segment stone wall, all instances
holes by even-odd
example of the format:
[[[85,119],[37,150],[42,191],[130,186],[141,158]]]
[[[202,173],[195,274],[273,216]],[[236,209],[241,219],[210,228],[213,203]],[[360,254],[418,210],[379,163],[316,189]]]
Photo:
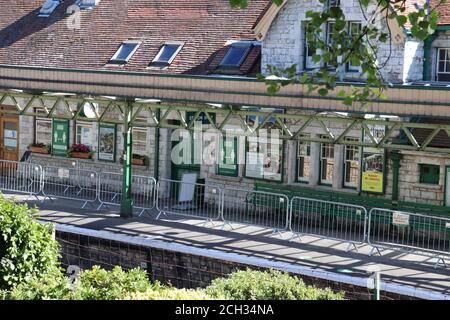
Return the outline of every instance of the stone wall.
[[[310,10],[316,10],[322,6],[318,0],[291,0],[282,8],[273,22],[262,44],[262,69],[263,73],[267,73],[267,65],[272,65],[282,68],[289,67],[294,64],[297,64],[299,72],[305,70],[304,61],[304,42],[303,23],[306,19],[306,12]],[[403,32],[397,28],[391,27],[392,34],[391,41],[384,43],[378,43],[379,49],[378,56],[379,64],[384,66],[381,71],[386,80],[395,83],[402,83],[406,81],[418,80],[422,79],[423,49],[423,45],[414,39],[407,39]],[[340,2],[348,21],[360,21],[365,25],[365,20],[357,0],[348,0]],[[346,79],[353,79],[364,80],[363,74],[357,72],[346,72]],[[386,23],[379,27],[384,31],[388,31]],[[365,15],[370,16],[370,13],[373,8],[369,7],[368,11]]]
[[[416,202],[434,205],[444,205],[445,173],[446,166],[450,166],[450,155],[440,154],[435,154],[431,155],[423,154],[420,155],[416,153],[403,151],[399,172],[399,200],[404,201]],[[419,182],[420,177],[419,164],[431,164],[440,166],[440,177],[438,185],[434,185],[422,183]]]
[[[194,288],[207,286],[213,279],[226,276],[234,271],[248,269],[265,270],[260,267],[181,252],[165,250],[148,246],[138,245],[101,238],[77,234],[78,233],[56,231],[56,238],[62,246],[62,267],[77,266],[83,269],[89,269],[96,265],[109,269],[119,265],[126,270],[134,268],[141,268],[145,270],[152,281],[158,280],[163,283],[172,285],[179,288]],[[362,287],[324,279],[296,274],[307,284],[321,288],[330,287],[334,292],[344,291],[347,299],[362,300],[371,299],[371,293],[369,289]],[[415,299],[407,296],[382,291],[380,297],[384,300]]]

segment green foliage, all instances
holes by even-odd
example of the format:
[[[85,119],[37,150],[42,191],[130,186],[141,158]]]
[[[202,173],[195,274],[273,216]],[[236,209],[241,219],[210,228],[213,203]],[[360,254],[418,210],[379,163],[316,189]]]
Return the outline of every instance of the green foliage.
[[[279,271],[260,272],[262,271],[245,270],[247,271],[239,271],[232,274],[227,278],[219,278],[214,280],[206,289],[206,293],[213,297],[224,297],[231,300],[342,300],[344,297],[343,293],[334,293],[329,289],[320,289],[306,286],[301,279]]]
[[[191,289],[181,289],[166,287],[162,287],[158,288],[154,288],[145,292],[135,292],[125,297],[125,300],[205,300],[224,299],[224,297],[217,296],[213,297],[207,294],[204,290],[200,289],[195,290]]]
[[[36,221],[34,217],[36,210],[30,209],[25,205],[18,205],[0,195],[0,290],[10,290],[14,287],[24,282],[37,278],[55,277],[61,274],[59,263],[60,256],[59,251],[59,244],[53,237],[53,231],[49,225],[45,225]]]
[[[346,17],[342,9],[338,6],[329,6],[329,0],[318,0],[322,5],[319,9],[308,11],[305,16],[309,22],[306,31],[306,39],[309,49],[316,53],[311,58],[317,63],[322,62],[320,67],[300,76],[296,74],[296,69],[267,66],[270,74],[281,79],[277,81],[264,79],[262,75],[257,77],[267,82],[268,92],[273,95],[282,87],[292,83],[298,83],[306,85],[308,92],[316,91],[321,97],[330,93],[344,77],[346,67],[350,62],[352,66],[358,67],[366,79],[364,85],[353,87],[341,97],[344,104],[351,105],[357,102],[363,106],[373,100],[386,98],[383,92],[390,84],[383,76],[381,71],[389,58],[381,62],[377,57],[380,45],[391,43],[393,38],[391,24],[395,23],[399,27],[406,30],[414,37],[420,40],[424,40],[436,30],[439,18],[439,7],[448,0],[440,0],[435,2],[435,7],[430,7],[428,2],[407,11],[407,6],[412,7],[406,0],[397,0],[393,1],[383,0],[359,0],[360,9],[366,19],[363,23],[361,30],[349,30]],[[230,0],[232,6],[248,7],[248,0]],[[331,37],[327,42],[325,29],[329,21],[333,21]],[[275,0],[274,4],[281,5],[284,0]]]
[[[126,272],[117,266],[110,271],[105,270],[95,265],[91,270],[83,271],[80,275],[80,284],[79,288],[80,292],[80,298],[84,300],[112,300],[123,299],[131,293],[142,293],[152,289],[152,286],[148,280],[146,272],[141,269],[136,268]],[[161,285],[158,283],[154,283],[153,287],[157,288]]]
[[[61,274],[60,276],[37,278],[33,278],[26,282],[20,284],[14,288],[10,292],[3,296],[3,299],[16,300],[69,300],[76,299],[79,297],[76,285],[72,284],[71,280]]]

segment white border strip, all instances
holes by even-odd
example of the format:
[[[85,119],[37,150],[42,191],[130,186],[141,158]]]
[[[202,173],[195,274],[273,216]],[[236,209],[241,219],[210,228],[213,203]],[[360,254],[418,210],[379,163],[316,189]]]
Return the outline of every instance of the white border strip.
[[[226,253],[218,250],[198,248],[176,243],[170,243],[141,236],[131,236],[119,234],[108,231],[101,231],[88,229],[61,224],[55,224],[58,231],[77,234],[137,245],[201,256],[210,258],[255,266],[265,268],[271,268],[281,270],[286,272],[338,282],[344,283],[361,287],[367,288],[367,278],[362,278],[349,276],[292,264],[283,262],[276,262],[267,260],[262,258],[258,258],[232,253]],[[450,296],[445,294],[407,286],[382,282],[381,289],[383,291],[430,300],[450,300]]]

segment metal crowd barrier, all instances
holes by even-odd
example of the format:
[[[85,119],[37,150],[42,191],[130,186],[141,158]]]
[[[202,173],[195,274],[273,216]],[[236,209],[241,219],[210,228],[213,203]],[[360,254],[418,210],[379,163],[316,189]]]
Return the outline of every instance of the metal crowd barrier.
[[[51,166],[44,167],[43,180],[43,187],[42,192],[45,198],[53,199],[52,197],[64,199],[83,201],[84,203],[82,207],[83,209],[88,203],[92,204],[97,201],[98,193],[98,175],[95,171],[76,168],[70,168]]]
[[[152,177],[133,175],[132,178],[132,198],[134,207],[141,210],[139,217],[145,212],[154,208],[155,206],[156,180]],[[103,172],[99,174],[99,198],[100,204],[97,210],[100,210],[103,206],[114,205],[120,205],[122,198],[122,181],[123,173]]]
[[[289,200],[287,195],[234,188],[232,189],[223,189],[223,201],[221,218],[224,222],[223,228],[228,224],[233,230],[233,224],[247,225],[261,227],[271,229],[274,233],[283,231],[287,231],[289,224]]]
[[[173,214],[197,218],[205,220],[205,224],[209,222],[215,221],[220,219],[220,208],[222,201],[222,190],[218,187],[210,185],[165,179],[159,179],[157,190],[157,209],[159,213],[156,219],[159,219],[161,215]]]
[[[430,256],[437,259],[436,267],[441,263],[446,266],[445,259],[450,259],[450,219],[429,215],[374,208],[369,212],[362,206],[298,197],[294,197],[290,202],[287,195],[234,188],[222,188],[211,185],[164,179],[158,182],[152,177],[133,175],[132,180],[132,192],[133,206],[141,210],[140,215],[156,207],[159,213],[156,219],[167,214],[172,214],[204,219],[205,223],[222,220],[223,226],[246,225],[271,229],[275,232],[288,231],[293,233],[291,240],[307,235],[350,243],[348,249],[362,243],[368,243],[372,248],[370,255],[376,251],[381,254],[380,249],[386,249],[414,254]],[[76,164],[72,168],[51,166],[43,167],[35,163],[0,160],[0,189],[37,196],[41,194],[48,198],[57,198],[84,201],[83,208],[88,204],[92,204],[99,200],[100,205],[97,209],[109,205],[120,205],[122,198],[122,173],[103,172],[81,169]]]
[[[12,161],[0,160],[0,189],[6,191],[22,193],[36,196],[41,192],[43,185],[42,177],[43,171],[42,166],[33,163]]]
[[[365,207],[341,203],[298,197],[294,197],[291,201],[291,212],[289,229],[293,234],[291,240],[298,237],[301,241],[301,236],[306,235],[313,235],[321,238],[339,240],[344,241],[349,244],[346,251],[349,251],[352,247],[357,250],[357,244],[361,244],[365,242],[367,214]]]
[[[431,256],[438,259],[435,268],[442,262],[445,267],[446,265],[444,257],[450,258],[450,219],[435,216],[384,209],[375,208],[369,211],[368,243],[372,248],[371,255],[376,250],[381,256],[380,248],[409,253]]]

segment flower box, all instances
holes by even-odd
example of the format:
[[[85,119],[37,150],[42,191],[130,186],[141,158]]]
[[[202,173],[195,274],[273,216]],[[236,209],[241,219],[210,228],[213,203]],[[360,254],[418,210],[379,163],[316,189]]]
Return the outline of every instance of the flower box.
[[[70,154],[70,155],[72,158],[89,159],[91,158],[91,153],[82,152],[78,152],[72,151]]]
[[[28,149],[33,153],[44,154],[49,154],[49,149],[46,147],[40,147],[32,146]]]
[[[146,160],[142,159],[133,158],[132,160],[132,164],[135,165],[141,166],[145,166],[145,161]]]

